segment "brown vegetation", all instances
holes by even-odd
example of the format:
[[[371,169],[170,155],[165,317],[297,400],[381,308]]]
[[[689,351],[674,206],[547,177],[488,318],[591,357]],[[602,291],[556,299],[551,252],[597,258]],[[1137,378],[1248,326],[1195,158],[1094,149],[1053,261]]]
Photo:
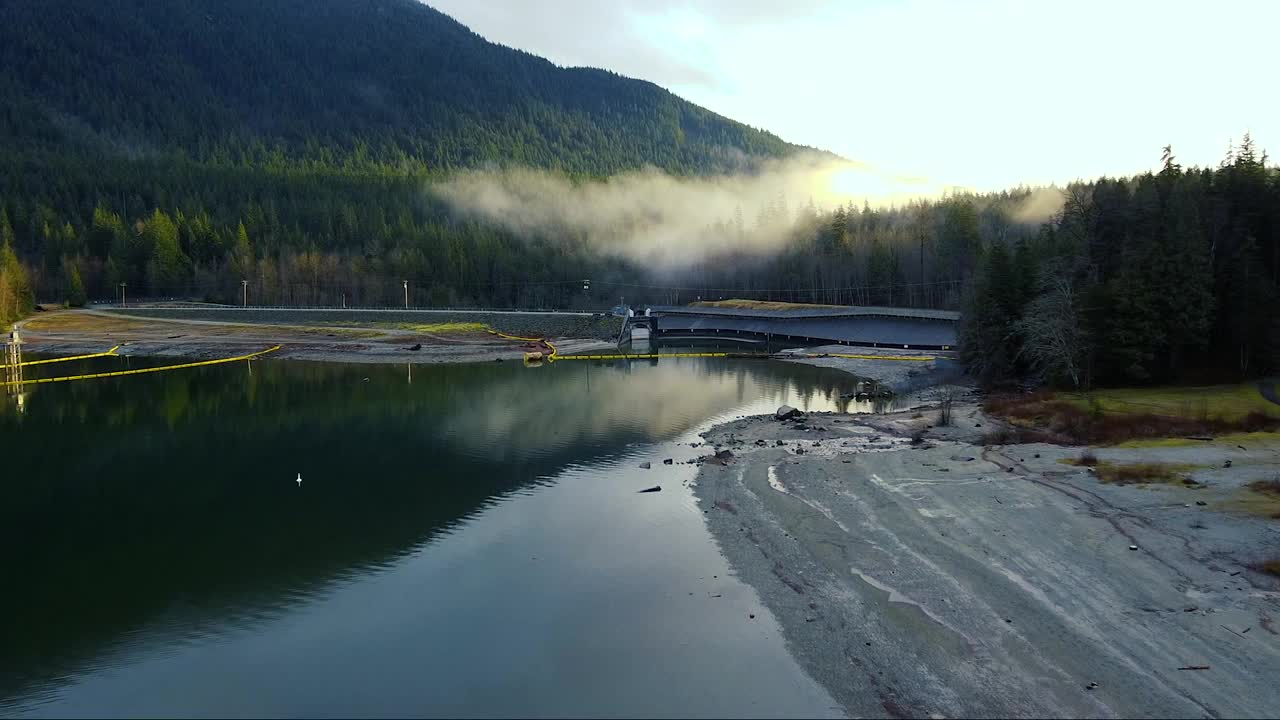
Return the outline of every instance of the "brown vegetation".
[[[1135,439],[1215,435],[1234,432],[1274,431],[1280,428],[1280,419],[1258,412],[1251,412],[1237,419],[1226,419],[1219,417],[1191,417],[1146,413],[1124,413],[1108,412],[1096,405],[1086,408],[1048,393],[1038,393],[1027,395],[1003,395],[990,397],[984,404],[984,411],[1009,422],[1014,429],[988,435],[988,440],[999,440],[998,445],[1022,442],[1045,442],[1074,445],[1091,444],[1113,444]]]
[[[1248,487],[1256,492],[1269,495],[1280,497],[1280,474],[1276,477],[1269,480],[1260,480],[1249,483]]]
[[[1262,562],[1254,566],[1257,571],[1280,577],[1280,558]]]
[[[1156,483],[1196,485],[1185,473],[1187,466],[1152,462],[1148,463],[1118,464],[1102,462],[1095,465],[1095,472],[1101,481],[1116,484],[1141,484]]]
[[[1189,477],[1189,473],[1199,467],[1194,465],[1153,462],[1147,462],[1123,464],[1099,460],[1091,451],[1087,450],[1078,458],[1061,460],[1064,464],[1091,467],[1098,478],[1104,482],[1123,485],[1134,484],[1178,484],[1197,487],[1201,485]]]

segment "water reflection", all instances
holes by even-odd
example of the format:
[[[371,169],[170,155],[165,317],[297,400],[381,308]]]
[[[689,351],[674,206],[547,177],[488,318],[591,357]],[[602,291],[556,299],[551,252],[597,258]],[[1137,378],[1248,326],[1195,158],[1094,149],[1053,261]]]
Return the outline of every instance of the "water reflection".
[[[0,537],[6,556],[6,591],[0,594],[0,708],[96,662],[121,645],[184,641],[245,627],[275,617],[333,587],[383,570],[515,492],[531,488],[566,469],[622,456],[633,446],[673,437],[714,416],[761,398],[802,407],[831,408],[856,384],[851,376],[807,366],[759,361],[667,360],[654,363],[563,363],[527,369],[516,363],[409,367],[264,362],[108,380],[37,386],[21,416],[11,405],[0,411],[0,454],[6,462],[0,491]],[[299,471],[307,480],[300,489],[293,480]]]

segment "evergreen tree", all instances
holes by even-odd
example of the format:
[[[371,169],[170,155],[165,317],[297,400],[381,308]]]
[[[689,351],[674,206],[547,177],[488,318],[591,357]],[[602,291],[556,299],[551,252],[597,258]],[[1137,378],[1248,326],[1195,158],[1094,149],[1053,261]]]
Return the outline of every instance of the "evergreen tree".
[[[67,293],[66,304],[71,307],[82,307],[86,305],[88,301],[86,290],[76,263],[68,261],[64,261],[66,279]]]
[[[959,330],[962,360],[978,380],[986,384],[996,383],[1016,375],[1020,351],[1019,324],[1021,318],[1020,281],[1016,274],[1012,260],[1003,244],[996,242],[984,254],[981,269],[969,292]]]
[[[167,296],[181,293],[186,286],[189,274],[190,263],[180,249],[176,223],[165,213],[157,208],[146,224],[142,234],[146,243],[151,249],[151,257],[147,264],[148,291],[154,295]]]

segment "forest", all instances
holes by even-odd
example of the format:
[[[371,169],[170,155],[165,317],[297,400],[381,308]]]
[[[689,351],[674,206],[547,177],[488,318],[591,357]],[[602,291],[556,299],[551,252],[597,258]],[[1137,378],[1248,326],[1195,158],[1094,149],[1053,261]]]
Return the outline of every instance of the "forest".
[[[1061,212],[1034,235],[1014,243],[984,242],[966,290],[960,336],[963,358],[971,373],[990,385],[1028,376],[1069,387],[1243,378],[1276,372],[1280,363],[1280,175],[1246,136],[1216,169],[1183,169],[1166,146],[1160,171],[1126,179],[1105,179],[1069,186]]]

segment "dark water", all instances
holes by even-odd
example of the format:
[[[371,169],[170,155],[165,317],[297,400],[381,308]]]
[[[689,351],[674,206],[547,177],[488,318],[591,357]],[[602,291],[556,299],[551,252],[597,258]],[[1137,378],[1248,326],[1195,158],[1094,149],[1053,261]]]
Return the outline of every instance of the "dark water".
[[[567,362],[531,369],[515,363],[438,366],[404,366],[328,365],[265,361],[114,379],[37,386],[26,395],[22,412],[9,397],[0,411],[0,530],[4,579],[0,597],[0,715],[316,715],[829,715],[834,703],[788,656],[775,623],[750,589],[731,577],[687,488],[694,466],[663,466],[662,458],[692,458],[695,433],[718,419],[771,410],[782,402],[814,410],[834,409],[855,380],[846,374],[801,365],[759,360],[667,360],[610,365]],[[97,370],[116,369],[125,359],[80,364]],[[662,493],[635,492],[661,482]]]

